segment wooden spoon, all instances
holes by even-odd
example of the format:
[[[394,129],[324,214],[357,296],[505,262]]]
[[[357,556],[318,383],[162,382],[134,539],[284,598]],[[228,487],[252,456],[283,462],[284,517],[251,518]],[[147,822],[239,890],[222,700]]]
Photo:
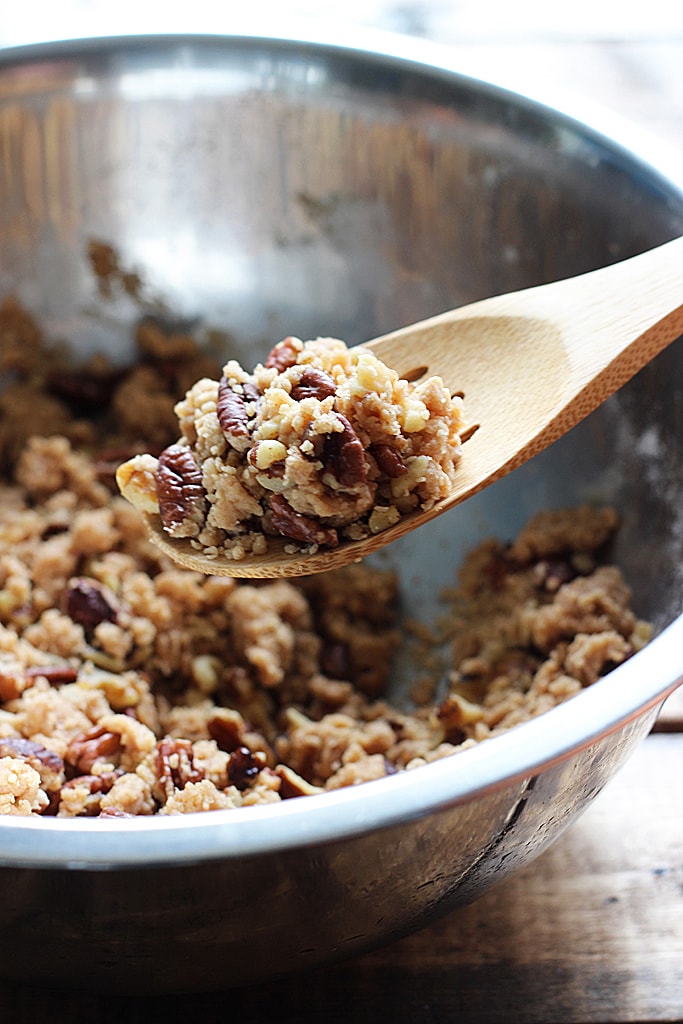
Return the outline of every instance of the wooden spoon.
[[[648,252],[579,277],[491,298],[442,314],[366,343],[383,362],[411,381],[431,373],[441,376],[451,393],[464,393],[466,418],[470,425],[451,494],[428,511],[413,513],[382,533],[313,554],[285,553],[286,540],[269,540],[270,552],[239,561],[205,558],[185,540],[174,540],[164,533],[158,516],[146,517],[154,541],[179,565],[210,575],[261,578],[293,577],[332,569],[358,560],[434,518],[510,472],[555,441],[610,396],[665,347],[683,333],[683,237]]]

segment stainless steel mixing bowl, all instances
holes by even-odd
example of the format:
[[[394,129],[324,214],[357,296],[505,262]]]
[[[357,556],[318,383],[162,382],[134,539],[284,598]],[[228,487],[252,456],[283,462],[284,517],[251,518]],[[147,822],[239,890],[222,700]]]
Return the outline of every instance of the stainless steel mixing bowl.
[[[51,335],[69,338],[79,350],[125,351],[138,308],[128,297],[99,301],[83,254],[90,237],[115,242],[127,266],[139,266],[150,294],[195,326],[226,329],[234,339],[231,350],[251,363],[284,334],[335,333],[354,342],[477,297],[588,270],[683,234],[683,184],[631,135],[603,131],[525,96],[456,73],[441,50],[369,52],[364,45],[196,35],[79,41],[13,50],[0,58],[0,293],[15,292],[43,321]],[[0,959],[0,973],[35,982],[80,984],[143,991],[220,987],[327,963],[396,937],[473,898],[542,851],[579,814],[649,730],[663,700],[683,674],[682,568],[683,564],[683,350],[679,341],[565,440],[482,495],[389,549],[380,560],[399,569],[407,611],[431,621],[441,585],[452,581],[463,550],[487,534],[510,537],[528,515],[542,507],[593,500],[614,502],[624,519],[614,554],[633,586],[637,612],[653,621],[658,635],[651,645],[590,689],[535,721],[448,760],[363,786],[275,806],[160,820],[4,820],[0,822],[0,931],[12,941],[12,955]],[[398,657],[395,695],[411,669]]]

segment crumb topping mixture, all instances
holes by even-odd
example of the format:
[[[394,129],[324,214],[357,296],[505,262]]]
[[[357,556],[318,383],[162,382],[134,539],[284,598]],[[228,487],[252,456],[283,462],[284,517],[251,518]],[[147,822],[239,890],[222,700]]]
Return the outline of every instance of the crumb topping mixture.
[[[229,505],[230,482],[208,490],[172,453],[197,447],[201,459],[240,460],[243,451],[256,451],[244,468],[250,479],[281,480],[274,468],[291,446],[289,419],[299,423],[311,401],[329,428],[306,438],[326,453],[317,474],[336,481],[330,501],[341,493],[354,516],[374,486],[373,510],[393,483],[408,502],[429,500],[421,485],[400,490],[417,455],[410,444],[439,421],[431,385],[409,391],[392,381],[403,399],[390,414],[399,428],[390,455],[379,447],[383,429],[373,386],[352,419],[351,373],[343,387],[333,366],[349,358],[337,344],[314,343],[306,362],[262,367],[257,379],[282,380],[284,416],[274,394],[258,411],[249,396],[250,376],[235,368],[222,377],[210,368],[192,340],[143,320],[137,330],[140,359],[131,367],[114,368],[98,358],[75,371],[18,302],[0,302],[0,371],[9,380],[0,397],[0,815],[80,817],[178,814],[272,803],[362,783],[454,754],[542,713],[590,686],[647,642],[650,629],[635,617],[622,573],[601,558],[619,523],[612,508],[582,508],[540,512],[511,543],[491,539],[469,554],[451,593],[443,596],[443,620],[432,632],[401,620],[398,577],[361,564],[302,580],[249,583],[178,570],[147,538],[142,516],[117,492],[115,466],[133,460],[142,483],[156,480],[160,463],[168,468],[168,491],[185,510],[188,497],[200,531],[210,529],[200,517]],[[415,664],[414,708],[398,707],[387,696],[393,657],[406,636]],[[311,496],[297,474],[306,452],[293,454],[291,497],[309,516]],[[178,446],[174,391],[190,390],[180,407],[185,441]],[[340,416],[362,437],[364,480],[357,449]],[[193,516],[173,515],[169,497],[169,520],[192,530]],[[452,438],[456,423],[449,411],[438,428]],[[335,395],[324,392],[322,372],[335,381]],[[368,367],[362,357],[357,363],[358,388]],[[315,354],[322,345],[327,363],[319,367]],[[439,461],[436,482],[451,469]],[[264,486],[272,501],[284,495]],[[337,519],[325,529],[345,529]],[[217,481],[234,476],[220,469]]]
[[[290,336],[274,347],[265,361],[248,374],[235,360],[226,363],[219,380],[200,379],[177,405],[179,439],[156,458],[145,453],[121,465],[116,476],[122,493],[143,512],[160,515],[164,530],[172,537],[191,538],[192,545],[209,557],[221,554],[236,560],[268,551],[268,537],[279,536],[309,551],[337,546],[344,539],[356,540],[383,531],[411,511],[430,508],[450,492],[460,453],[464,409],[461,397],[451,397],[440,378],[431,377],[412,385],[362,347],[349,349],[344,342],[327,337],[305,342]]]

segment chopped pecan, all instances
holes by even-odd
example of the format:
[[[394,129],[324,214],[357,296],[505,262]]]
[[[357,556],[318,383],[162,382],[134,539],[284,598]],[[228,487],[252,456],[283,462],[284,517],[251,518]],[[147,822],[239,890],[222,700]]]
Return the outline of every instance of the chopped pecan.
[[[47,540],[50,538],[67,532],[69,528],[69,523],[56,517],[55,519],[48,523],[42,531],[41,536],[41,540]]]
[[[229,709],[217,709],[207,721],[207,728],[209,735],[224,752],[231,753],[241,745],[244,728],[244,722],[239,714]]]
[[[335,529],[325,527],[313,517],[296,512],[282,495],[274,495],[270,500],[271,519],[273,527],[278,534],[287,538],[324,547],[332,548],[338,546],[338,535]]]
[[[13,700],[19,697],[25,689],[27,681],[26,672],[18,661],[9,661],[4,661],[0,667],[0,701],[8,701]]]
[[[196,535],[199,531],[198,522],[203,519],[206,503],[201,473],[193,454],[188,448],[175,444],[165,449],[160,455],[155,477],[161,518],[165,530],[172,536],[180,536]]]
[[[123,773],[122,768],[99,775],[87,774],[80,775],[64,783],[60,790],[60,794],[65,790],[87,788],[89,792],[81,816],[96,816],[100,814],[100,799],[102,795],[108,793],[114,783]]]
[[[467,700],[459,694],[454,693],[447,696],[436,708],[436,717],[447,741],[454,744],[459,744],[467,737],[466,728],[482,718],[482,707]]]
[[[55,752],[46,748],[39,743],[20,737],[6,737],[0,739],[0,757],[15,757],[26,761],[38,770],[42,766],[52,773],[58,774],[64,770],[64,764],[62,758]]]
[[[108,806],[99,811],[98,817],[103,818],[133,818],[135,815],[113,806]]]
[[[79,786],[87,786],[92,794],[98,793],[101,794],[108,793],[114,784],[114,782],[124,774],[124,769],[116,769],[113,771],[105,772],[99,775],[89,774],[84,774],[76,777],[66,782],[62,788],[73,788]]]
[[[72,683],[77,680],[77,670],[68,664],[51,664],[53,665],[35,666],[30,666],[25,671],[26,679],[32,679],[39,677],[46,679],[49,684],[54,686]]]
[[[391,479],[397,478],[407,472],[407,468],[401,457],[397,451],[387,444],[374,444],[370,450],[377,463],[378,467],[383,474]]]
[[[255,403],[259,401],[261,397],[261,393],[256,383],[252,381],[245,381],[242,386],[245,401]]]
[[[57,816],[59,810],[60,796],[60,789],[57,789],[47,793],[49,803],[39,812],[42,817],[52,817]]]
[[[286,338],[275,346],[268,355],[264,364],[266,368],[274,368],[281,373],[296,363],[299,351],[299,346],[297,346],[296,339],[290,336]]]
[[[241,746],[231,752],[227,767],[228,782],[240,790],[244,790],[258,775],[265,765],[265,758],[263,754],[251,752],[247,747]]]
[[[188,782],[200,782],[204,777],[204,771],[194,765],[192,743],[188,740],[179,739],[171,737],[166,737],[157,744],[155,759],[155,769],[157,778],[162,791],[167,799],[171,796],[176,789],[183,789]]]
[[[283,443],[275,439],[267,439],[256,443],[250,450],[248,454],[248,462],[262,473],[266,472],[269,477],[283,477],[285,472],[285,462],[287,455],[287,448]]]
[[[253,402],[259,398],[259,392],[254,384],[250,387],[246,384],[242,386],[242,394],[235,390],[226,377],[222,376],[219,382],[217,405],[217,415],[220,427],[227,441],[235,448],[235,440],[248,438],[251,433],[250,421],[251,417],[247,406],[247,402]]]
[[[64,595],[64,609],[73,621],[83,626],[87,635],[93,632],[96,626],[105,621],[115,623],[118,616],[115,595],[96,580],[84,577],[70,579]]]
[[[314,367],[306,366],[298,383],[292,388],[291,397],[297,401],[301,401],[307,398],[313,398],[321,400],[336,394],[337,388],[335,381],[328,373]]]
[[[119,753],[121,746],[121,738],[119,734],[110,732],[99,726],[94,726],[89,730],[73,738],[69,744],[64,759],[79,772],[83,774],[89,774],[95,762],[101,759],[107,759]]]
[[[288,799],[303,796],[313,795],[323,792],[322,788],[315,786],[310,783],[287,766],[279,763],[275,768],[275,773],[280,777],[280,787],[279,791],[281,799]]]
[[[335,414],[342,425],[342,431],[325,434],[325,442],[321,457],[325,470],[331,473],[343,487],[354,487],[366,481],[368,468],[363,447],[354,429],[346,417],[339,413]]]

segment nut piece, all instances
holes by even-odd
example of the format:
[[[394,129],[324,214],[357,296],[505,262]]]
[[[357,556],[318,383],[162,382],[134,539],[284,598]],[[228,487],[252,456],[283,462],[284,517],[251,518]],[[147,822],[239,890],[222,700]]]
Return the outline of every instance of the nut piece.
[[[205,517],[206,503],[201,473],[193,454],[188,448],[175,444],[165,449],[160,455],[155,476],[161,518],[165,531],[174,537],[186,537],[195,536],[199,533]]]
[[[309,796],[324,792],[322,788],[314,785],[310,783],[287,766],[283,764],[278,764],[275,769],[275,773],[280,777],[280,787],[279,792],[282,799],[288,799],[303,796]]]
[[[136,455],[116,468],[116,483],[121,493],[131,504],[142,512],[148,514],[159,514],[156,480],[156,473],[159,461],[150,454]]]
[[[219,382],[216,413],[223,434],[230,445],[238,450],[242,450],[244,445],[239,443],[249,438],[251,433],[250,421],[251,417],[247,408],[247,401],[254,401],[253,390],[249,391],[244,386],[241,394],[234,389],[224,374]]]
[[[270,506],[273,529],[282,536],[305,543],[316,544],[322,547],[332,548],[338,546],[338,535],[335,529],[325,527],[315,518],[296,512],[282,495],[274,495],[270,501]]]
[[[11,662],[5,661],[0,667],[0,701],[3,702],[13,700],[19,697],[23,692],[27,684],[27,678],[26,673],[22,666],[17,662]]]
[[[97,581],[82,577],[70,580],[64,595],[64,607],[65,611],[73,621],[83,626],[87,636],[91,634],[97,625],[104,621],[116,623],[117,619],[116,600],[112,592]]]
[[[49,750],[40,744],[21,737],[8,737],[0,739],[0,757],[15,757],[23,759],[42,775],[41,767],[45,769],[50,773],[59,774],[65,769],[62,759],[56,752]]]
[[[155,759],[155,772],[162,791],[167,800],[171,797],[176,789],[182,790],[189,783],[199,782],[205,777],[204,771],[194,765],[192,743],[188,740],[166,737],[157,744]]]
[[[297,401],[301,401],[307,398],[314,398],[321,401],[336,394],[337,388],[335,381],[327,372],[307,365],[304,369],[298,384],[292,388],[291,397]]]
[[[377,505],[373,510],[369,517],[368,524],[371,534],[375,535],[397,524],[400,519],[400,511],[394,506],[381,506]]]
[[[94,727],[71,740],[65,755],[65,761],[77,769],[81,773],[89,775],[95,762],[101,759],[108,759],[119,752],[121,747],[121,737],[116,733],[110,732],[99,726]]]
[[[105,772],[100,775],[84,774],[68,781],[61,787],[58,795],[59,799],[70,790],[87,790],[89,795],[85,799],[79,817],[92,817],[103,813],[100,808],[100,800],[103,795],[109,792],[115,782],[123,773],[123,769],[116,769],[115,771]]]
[[[274,439],[259,441],[250,453],[249,460],[259,471],[265,471],[285,460],[287,456],[287,449],[283,443]]]
[[[244,728],[244,723],[239,713],[227,708],[217,708],[208,719],[207,724],[208,733],[222,751],[231,753],[242,745],[242,735]]]
[[[263,754],[251,752],[247,747],[241,746],[231,752],[227,767],[227,775],[229,783],[240,790],[245,790],[265,766],[265,758]]]
[[[38,677],[45,679],[51,686],[55,686],[67,684],[75,682],[78,676],[77,670],[68,664],[51,664],[53,665],[33,666],[26,668],[25,673],[26,679],[34,679]]]
[[[483,714],[481,705],[472,703],[458,693],[452,693],[446,697],[436,709],[435,714],[440,727],[442,728],[447,741],[456,744],[462,742],[467,734],[465,729],[480,720]]]
[[[352,488],[364,483],[367,477],[368,468],[363,447],[361,442],[347,418],[337,412],[336,416],[342,426],[343,430],[325,435],[325,442],[321,459],[326,470],[331,473],[340,484],[344,487]]]
[[[280,374],[296,363],[299,353],[303,348],[303,344],[299,339],[289,336],[279,343],[272,349],[264,363],[266,368],[275,368]]]
[[[401,476],[407,472],[407,468],[401,457],[397,451],[387,444],[376,444],[371,447],[371,453],[374,457],[380,470],[383,474],[391,479],[395,479]]]

